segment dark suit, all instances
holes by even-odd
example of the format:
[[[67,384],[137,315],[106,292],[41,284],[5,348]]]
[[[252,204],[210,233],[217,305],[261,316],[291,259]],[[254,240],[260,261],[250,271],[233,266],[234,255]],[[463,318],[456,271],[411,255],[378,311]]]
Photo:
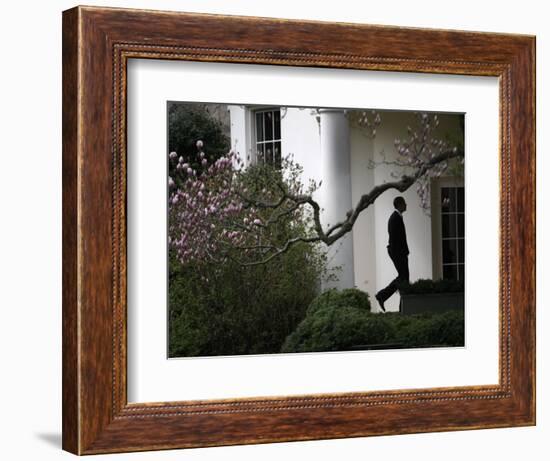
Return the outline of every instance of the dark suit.
[[[389,242],[387,247],[388,253],[398,273],[397,277],[385,288],[379,291],[377,295],[383,303],[398,290],[400,283],[409,283],[409,274],[408,259],[409,251],[407,243],[406,234],[403,218],[398,211],[394,211],[390,217],[388,223]]]

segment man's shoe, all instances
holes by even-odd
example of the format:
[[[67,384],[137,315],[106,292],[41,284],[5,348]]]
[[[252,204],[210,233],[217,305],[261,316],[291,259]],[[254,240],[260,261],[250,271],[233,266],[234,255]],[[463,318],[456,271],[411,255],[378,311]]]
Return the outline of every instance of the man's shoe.
[[[376,294],[375,297],[383,312],[386,312],[384,305],[384,301],[380,298],[379,294]]]

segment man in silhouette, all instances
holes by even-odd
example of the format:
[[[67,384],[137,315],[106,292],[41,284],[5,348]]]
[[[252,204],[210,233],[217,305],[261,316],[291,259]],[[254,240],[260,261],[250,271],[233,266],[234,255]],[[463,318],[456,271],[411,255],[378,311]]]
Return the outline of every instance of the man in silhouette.
[[[407,243],[405,227],[402,215],[406,210],[407,206],[403,197],[399,196],[394,199],[393,203],[395,210],[391,215],[388,222],[389,243],[387,247],[389,255],[398,273],[397,277],[391,281],[389,285],[378,292],[375,296],[382,310],[385,312],[384,302],[396,292],[401,284],[405,283],[409,283],[409,274],[408,259],[409,251]]]

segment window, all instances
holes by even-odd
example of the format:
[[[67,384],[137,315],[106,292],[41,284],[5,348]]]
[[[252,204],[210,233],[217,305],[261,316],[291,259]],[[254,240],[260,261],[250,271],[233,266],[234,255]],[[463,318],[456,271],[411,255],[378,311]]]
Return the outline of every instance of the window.
[[[281,168],[281,114],[279,109],[267,109],[254,111],[255,129],[255,137],[256,157],[259,162],[264,162],[277,168]]]
[[[464,201],[464,187],[441,187],[441,201],[440,205],[441,217],[442,271],[442,275],[444,279],[464,280],[465,242],[465,224]]]

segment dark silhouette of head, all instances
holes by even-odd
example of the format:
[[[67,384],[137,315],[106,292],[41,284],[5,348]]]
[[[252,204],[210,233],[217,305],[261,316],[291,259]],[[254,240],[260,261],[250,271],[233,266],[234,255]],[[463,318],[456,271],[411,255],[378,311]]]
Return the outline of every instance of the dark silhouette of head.
[[[407,210],[407,205],[404,198],[401,196],[399,196],[394,199],[393,204],[395,209],[402,213]]]

